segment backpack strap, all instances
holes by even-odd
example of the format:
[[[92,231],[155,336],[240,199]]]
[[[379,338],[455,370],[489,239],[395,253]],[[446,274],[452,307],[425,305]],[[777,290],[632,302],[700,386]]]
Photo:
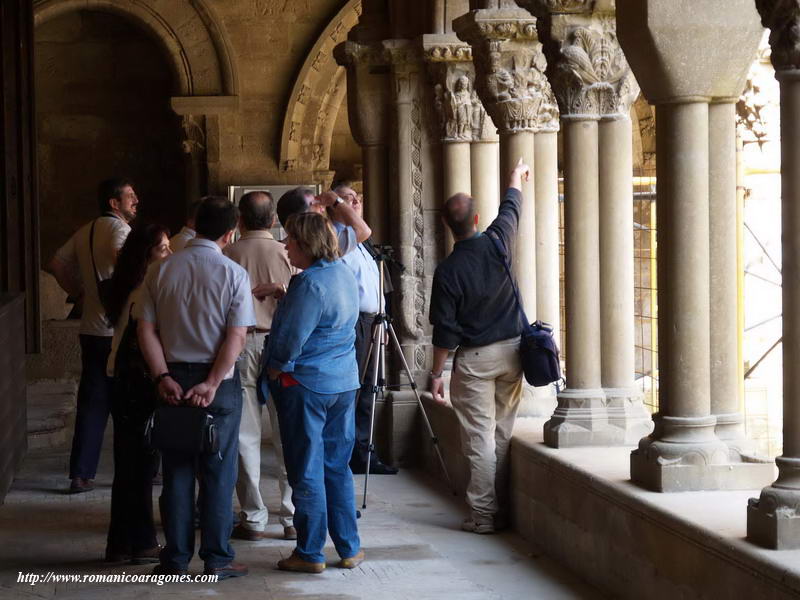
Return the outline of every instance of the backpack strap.
[[[94,231],[97,220],[96,218],[92,223],[90,230],[89,243],[89,248],[90,254],[96,286],[97,294],[99,299],[101,295],[100,290],[100,283],[101,281],[99,277],[96,265],[94,253]]]

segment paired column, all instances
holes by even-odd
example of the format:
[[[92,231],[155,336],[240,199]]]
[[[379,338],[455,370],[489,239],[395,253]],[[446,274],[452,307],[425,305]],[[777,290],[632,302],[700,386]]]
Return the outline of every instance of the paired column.
[[[739,96],[761,35],[751,0],[698,3],[687,0],[617,0],[619,40],[647,99],[656,106],[658,201],[658,270],[660,411],[655,418],[655,432],[642,440],[631,456],[632,481],[655,491],[680,491],[710,489],[747,489],[764,476],[763,464],[730,463],[727,446],[715,433],[717,418],[711,413],[710,338],[711,322],[709,220],[710,210],[709,103],[712,98]],[[692,44],[676,39],[674,32],[684,26],[693,31]],[[722,48],[720,40],[732,40]]]
[[[751,499],[748,508],[747,536],[753,541],[773,549],[800,549],[800,372],[797,365],[800,360],[800,53],[798,49],[798,26],[800,22],[800,8],[796,3],[758,2],[763,24],[771,29],[772,61],[780,84],[782,176],[782,253],[783,295],[783,455],[775,459],[779,473],[776,481],[763,489],[758,499]]]
[[[500,191],[498,185],[500,178],[499,151],[499,138],[494,124],[488,115],[477,93],[473,90],[472,133],[472,140],[470,148],[471,158],[471,174],[472,194],[479,217],[479,229],[484,230],[497,216],[500,199]]]
[[[651,430],[651,422],[634,384],[633,249],[632,138],[628,111],[639,90],[616,40],[614,13],[592,13],[577,4],[570,10],[552,11],[547,31],[552,84],[560,107],[563,126],[565,195],[565,262],[567,335],[566,354],[567,387],[558,395],[558,406],[544,428],[545,442],[552,447],[633,443]]]
[[[441,135],[443,169],[442,202],[458,193],[472,194],[471,146],[473,129],[474,70],[472,64],[471,48],[451,34],[442,35],[430,34],[422,36],[422,48],[432,83],[435,109],[439,119]],[[451,252],[453,243],[452,235],[446,228],[446,253]]]
[[[459,38],[472,46],[476,75],[476,90],[492,121],[497,126],[500,140],[500,194],[505,192],[506,178],[521,158],[533,171],[528,181],[523,183],[523,208],[519,226],[514,267],[527,315],[530,320],[541,318],[557,325],[559,309],[557,153],[557,106],[544,72],[547,64],[538,37],[536,19],[513,3],[503,1],[492,8],[473,11],[454,21],[454,28]],[[555,402],[551,388],[534,389],[526,386],[521,415],[537,416],[549,414]]]

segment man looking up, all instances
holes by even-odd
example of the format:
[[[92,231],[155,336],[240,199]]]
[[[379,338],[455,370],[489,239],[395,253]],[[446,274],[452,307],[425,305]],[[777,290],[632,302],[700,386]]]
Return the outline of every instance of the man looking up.
[[[357,212],[333,191],[327,191],[316,197],[310,188],[298,187],[283,194],[278,202],[277,211],[278,218],[283,225],[291,215],[311,211],[326,214],[329,208],[332,220],[345,226],[337,230],[340,255],[344,256],[356,248],[358,243],[365,241],[371,236],[371,230]]]
[[[366,472],[367,460],[370,453],[369,442],[372,417],[372,398],[371,383],[373,376],[372,361],[366,361],[372,334],[372,327],[376,314],[381,310],[380,299],[379,271],[369,239],[358,243],[354,250],[343,256],[342,260],[351,270],[355,276],[358,286],[359,304],[359,316],[356,326],[356,358],[359,369],[359,381],[365,382],[356,397],[355,420],[355,443],[350,464],[353,473],[360,474]],[[343,182],[336,185],[333,190],[361,219],[363,215],[363,203],[361,197],[347,183]],[[397,469],[383,463],[373,451],[369,461],[371,474],[397,474]],[[337,231],[343,228],[342,224],[334,223]]]
[[[99,183],[97,194],[99,217],[81,227],[54,255],[47,268],[64,290],[73,297],[83,296],[83,310],[79,332],[82,368],[77,400],[77,412],[70,461],[71,494],[93,490],[98,462],[111,405],[111,379],[107,377],[105,367],[111,348],[113,329],[105,318],[106,311],[101,302],[100,283],[111,278],[118,253],[131,229],[129,223],[136,217],[138,200],[130,180],[123,178],[112,178]]]
[[[240,523],[233,530],[233,537],[248,540],[263,539],[268,517],[268,510],[262,499],[259,487],[261,472],[261,426],[262,404],[257,393],[257,382],[261,369],[262,354],[267,342],[277,301],[272,295],[265,295],[261,301],[255,303],[256,326],[248,331],[240,370],[243,394],[243,407],[239,435],[239,470],[236,489],[241,508]],[[275,240],[269,230],[274,226],[276,218],[276,204],[270,192],[255,191],[243,195],[239,202],[241,239],[224,250],[224,254],[243,267],[248,273],[252,284],[270,284],[285,290],[294,271],[289,262],[284,244]],[[267,402],[272,432],[272,441],[278,463],[278,480],[281,496],[280,521],[284,529],[284,539],[296,539],[296,531],[293,525],[294,507],[291,500],[292,491],[287,480],[277,415],[273,402]]]
[[[433,326],[434,359],[431,374],[431,391],[435,400],[444,404],[443,367],[449,351],[457,348],[450,388],[451,403],[461,426],[462,449],[470,465],[470,479],[466,493],[471,515],[462,523],[462,530],[478,533],[491,533],[505,525],[509,508],[507,492],[508,466],[508,449],[522,391],[522,370],[519,355],[519,343],[522,327],[513,287],[505,270],[504,262],[490,237],[497,238],[512,263],[521,207],[521,180],[529,176],[530,168],[521,161],[510,176],[510,183],[496,218],[483,234],[477,231],[478,216],[475,212],[473,199],[465,194],[457,194],[445,201],[443,219],[452,232],[455,242],[453,252],[435,269],[429,318]]]
[[[162,451],[163,487],[160,502],[166,543],[153,574],[185,574],[194,551],[194,499],[195,477],[199,470],[201,506],[200,511],[201,545],[199,555],[205,564],[204,573],[223,578],[247,575],[247,567],[233,563],[234,553],[229,541],[232,528],[232,497],[235,480],[239,425],[242,407],[242,388],[235,363],[244,346],[248,328],[256,326],[249,278],[245,270],[222,254],[222,250],[231,242],[237,222],[237,209],[225,198],[206,197],[200,206],[196,217],[197,237],[189,242],[185,249],[148,268],[134,315],[138,320],[138,337],[140,346],[162,401],[171,404],[203,407],[213,416],[219,448],[218,453],[195,455]]]
[[[189,207],[186,222],[179,232],[170,238],[170,250],[174,253],[185,248],[188,242],[196,236],[195,225],[197,211],[203,199],[197,199],[192,202]]]

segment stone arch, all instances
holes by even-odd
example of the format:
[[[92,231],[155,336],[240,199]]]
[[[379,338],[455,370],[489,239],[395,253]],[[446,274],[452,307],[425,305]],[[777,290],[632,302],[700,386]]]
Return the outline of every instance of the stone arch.
[[[361,11],[361,0],[349,0],[331,21],[316,41],[298,75],[291,93],[283,124],[280,152],[280,169],[286,171],[294,171],[301,165],[311,165],[312,171],[325,171],[329,170],[331,142],[334,124],[346,92],[345,69],[337,64],[333,56],[333,48],[345,39],[350,29],[357,24]]]
[[[136,0],[34,0],[34,25],[37,26],[46,21],[69,11],[84,10],[109,11],[134,20],[151,33],[164,49],[169,58],[178,83],[177,96],[238,96],[238,76],[230,45],[214,14],[204,0],[173,0],[166,2],[145,4]]]

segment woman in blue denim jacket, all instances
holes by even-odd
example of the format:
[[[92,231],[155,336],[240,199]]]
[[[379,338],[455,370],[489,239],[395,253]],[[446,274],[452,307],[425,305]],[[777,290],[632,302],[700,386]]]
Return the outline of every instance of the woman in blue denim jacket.
[[[337,237],[328,218],[316,213],[302,213],[287,219],[287,253],[292,264],[304,271],[293,277],[273,319],[265,364],[271,394],[277,411],[286,467],[295,507],[294,522],[297,529],[297,546],[290,557],[278,562],[278,569],[318,573],[326,566],[323,550],[328,530],[341,560],[337,566],[354,569],[364,558],[357,529],[353,482],[349,463],[354,441],[354,416],[355,394],[360,385],[354,347],[355,326],[358,316],[358,287],[351,270],[338,259]]]

